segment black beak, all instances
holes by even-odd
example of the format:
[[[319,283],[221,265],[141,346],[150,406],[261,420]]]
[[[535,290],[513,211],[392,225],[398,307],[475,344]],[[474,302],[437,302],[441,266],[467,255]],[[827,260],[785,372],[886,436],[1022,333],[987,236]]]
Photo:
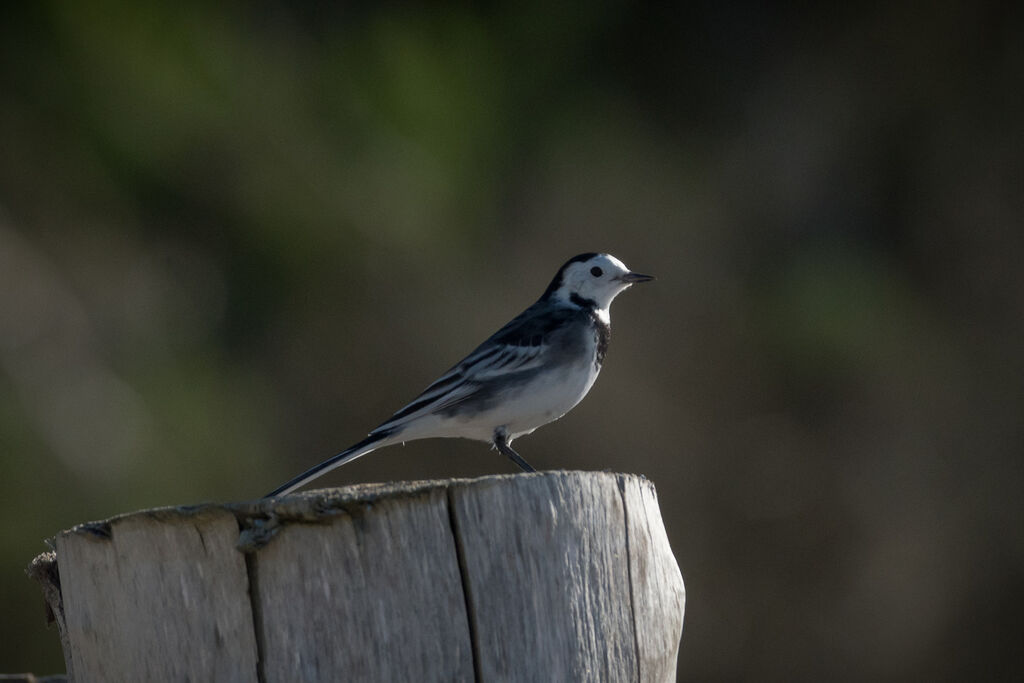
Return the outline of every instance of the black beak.
[[[618,277],[622,281],[630,284],[650,281],[655,279],[654,276],[632,272],[628,272]]]

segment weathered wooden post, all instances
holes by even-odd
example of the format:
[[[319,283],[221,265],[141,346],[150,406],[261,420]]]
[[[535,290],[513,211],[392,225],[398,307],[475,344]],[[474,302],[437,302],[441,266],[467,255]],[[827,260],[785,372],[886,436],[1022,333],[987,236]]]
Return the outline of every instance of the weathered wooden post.
[[[685,587],[665,533],[652,483],[638,476],[606,473],[548,472],[535,474],[350,487],[309,492],[270,501],[148,510],[76,527],[56,536],[55,549],[32,564],[59,627],[70,678],[79,683],[127,681],[579,681],[673,681],[683,620]]]

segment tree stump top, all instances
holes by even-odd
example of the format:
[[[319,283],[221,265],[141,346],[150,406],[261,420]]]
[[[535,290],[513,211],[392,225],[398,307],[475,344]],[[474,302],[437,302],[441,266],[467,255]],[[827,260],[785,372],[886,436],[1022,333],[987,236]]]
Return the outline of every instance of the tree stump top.
[[[471,479],[370,484],[306,492],[254,502],[169,507],[135,512],[77,526],[55,536],[53,553],[41,555],[31,566],[59,628],[70,678],[82,681],[150,680],[284,681],[349,680],[674,680],[685,598],[681,575],[667,540],[652,483],[635,475],[583,472],[548,472]]]

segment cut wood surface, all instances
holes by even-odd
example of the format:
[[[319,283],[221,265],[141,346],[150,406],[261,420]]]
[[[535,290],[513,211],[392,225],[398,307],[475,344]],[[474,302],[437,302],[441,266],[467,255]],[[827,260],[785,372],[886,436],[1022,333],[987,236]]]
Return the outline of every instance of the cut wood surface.
[[[684,613],[684,585],[664,529],[653,485],[642,477],[609,473],[547,472],[464,480],[367,485],[307,492],[253,503],[196,506],[143,511],[77,527],[57,535],[54,554],[38,558],[31,573],[40,580],[60,630],[69,675],[73,681],[465,681],[673,681]]]

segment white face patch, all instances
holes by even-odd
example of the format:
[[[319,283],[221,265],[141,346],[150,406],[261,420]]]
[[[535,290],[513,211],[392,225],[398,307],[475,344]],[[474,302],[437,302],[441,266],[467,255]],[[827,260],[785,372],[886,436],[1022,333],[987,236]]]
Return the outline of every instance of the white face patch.
[[[609,254],[603,254],[602,256],[608,260],[612,265],[622,272],[629,272],[628,267],[621,261],[615,257]]]
[[[615,297],[630,286],[630,283],[622,281],[620,277],[630,272],[623,262],[613,256],[606,254],[598,254],[585,261],[572,263],[563,273],[562,283],[556,293],[559,298],[566,301],[571,300],[573,294],[586,300],[593,301],[600,318],[607,323],[609,318],[608,308]]]

